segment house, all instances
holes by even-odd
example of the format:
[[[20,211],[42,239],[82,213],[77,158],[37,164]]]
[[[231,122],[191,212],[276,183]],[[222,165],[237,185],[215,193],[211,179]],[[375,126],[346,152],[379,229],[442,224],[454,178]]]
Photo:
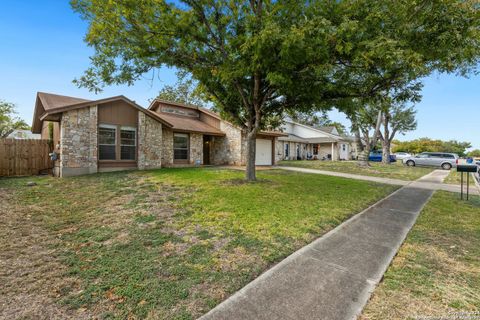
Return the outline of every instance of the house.
[[[90,100],[47,93],[39,92],[36,99],[32,128],[32,132],[40,134],[44,140],[52,137],[57,155],[54,171],[55,175],[63,177],[105,171],[132,169],[144,169],[177,166],[210,165],[244,165],[246,161],[246,137],[240,128],[220,118],[218,114],[204,108],[155,99],[147,110],[124,96],[119,96],[96,100]],[[287,135],[280,132],[259,132],[256,147],[256,165],[271,165],[275,163],[275,147],[278,138]]]
[[[165,126],[162,133],[164,155],[162,165],[167,166],[187,164],[188,165],[246,165],[246,144],[245,135],[239,127],[223,119],[217,114],[205,108],[171,102],[159,99],[155,99],[150,105],[148,109],[155,112],[160,118],[173,125],[171,128]],[[275,164],[274,147],[277,137],[285,135],[280,132],[262,131],[258,136],[256,143],[256,165],[271,165]]]
[[[289,136],[279,137],[276,144],[276,161],[285,160],[300,160],[307,159],[330,160],[336,161],[339,160],[351,160],[357,157],[356,146],[352,137],[340,135],[335,127],[322,127],[316,128],[298,123],[290,120],[285,120],[281,130]]]
[[[6,138],[11,139],[21,139],[19,140],[28,139],[33,139],[38,140],[36,139],[41,139],[41,135],[32,133],[30,130],[20,129],[15,129],[9,134],[8,134]]]

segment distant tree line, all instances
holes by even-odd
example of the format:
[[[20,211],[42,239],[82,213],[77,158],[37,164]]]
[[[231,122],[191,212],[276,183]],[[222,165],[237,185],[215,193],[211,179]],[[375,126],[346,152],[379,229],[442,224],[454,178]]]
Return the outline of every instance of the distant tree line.
[[[0,138],[4,138],[8,136],[12,132],[17,129],[24,129],[29,130],[30,126],[22,119],[17,116],[16,108],[15,104],[1,100],[0,101]]]
[[[462,142],[454,140],[445,141],[441,140],[436,140],[428,138],[420,138],[415,140],[407,141],[399,141],[397,140],[393,141],[392,152],[407,152],[416,154],[423,152],[449,152],[456,153],[460,156],[466,156],[467,154],[466,149],[471,148],[471,143],[467,142]]]

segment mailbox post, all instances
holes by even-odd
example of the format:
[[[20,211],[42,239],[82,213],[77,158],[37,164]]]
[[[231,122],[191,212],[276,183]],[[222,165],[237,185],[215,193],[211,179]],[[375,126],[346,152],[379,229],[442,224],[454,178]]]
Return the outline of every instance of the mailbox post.
[[[476,165],[468,164],[458,164],[457,167],[457,172],[461,172],[461,198],[463,201],[463,176],[464,172],[467,173],[467,187],[466,200],[470,199],[469,198],[469,181],[470,173],[474,173],[478,170]]]

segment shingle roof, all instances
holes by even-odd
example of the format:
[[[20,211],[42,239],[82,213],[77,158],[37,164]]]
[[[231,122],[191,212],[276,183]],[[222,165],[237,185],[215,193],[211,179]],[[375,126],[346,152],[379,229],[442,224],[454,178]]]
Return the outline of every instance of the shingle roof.
[[[133,101],[123,96],[118,96],[96,100],[91,100],[48,93],[38,92],[37,95],[37,100],[35,106],[34,116],[32,124],[32,133],[41,133],[41,122],[45,120],[50,120],[49,117],[53,116],[57,117],[56,115],[66,111],[73,110],[90,106],[109,102],[113,101],[122,100],[129,104],[133,107],[155,119],[168,127],[172,127],[172,125],[158,116],[158,114],[150,110],[148,110],[140,106]]]
[[[49,111],[54,109],[61,108],[74,104],[87,102],[92,101],[86,99],[66,96],[42,92],[38,92],[38,97],[41,101],[45,111]]]
[[[314,128],[316,128],[316,129],[327,132],[328,133],[332,134],[333,130],[336,129],[335,126],[319,126]]]
[[[224,136],[225,133],[216,128],[213,127],[198,119],[193,117],[173,115],[166,113],[156,113],[158,117],[162,118],[173,126],[172,129],[178,131],[193,132],[214,135],[220,136]]]

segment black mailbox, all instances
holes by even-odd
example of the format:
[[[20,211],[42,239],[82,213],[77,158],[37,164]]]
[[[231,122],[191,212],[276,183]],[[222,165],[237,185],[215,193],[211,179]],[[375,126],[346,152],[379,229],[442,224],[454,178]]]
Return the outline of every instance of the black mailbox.
[[[479,170],[478,169],[477,165],[465,165],[461,164],[463,165],[457,165],[457,172],[471,172],[475,173]]]

